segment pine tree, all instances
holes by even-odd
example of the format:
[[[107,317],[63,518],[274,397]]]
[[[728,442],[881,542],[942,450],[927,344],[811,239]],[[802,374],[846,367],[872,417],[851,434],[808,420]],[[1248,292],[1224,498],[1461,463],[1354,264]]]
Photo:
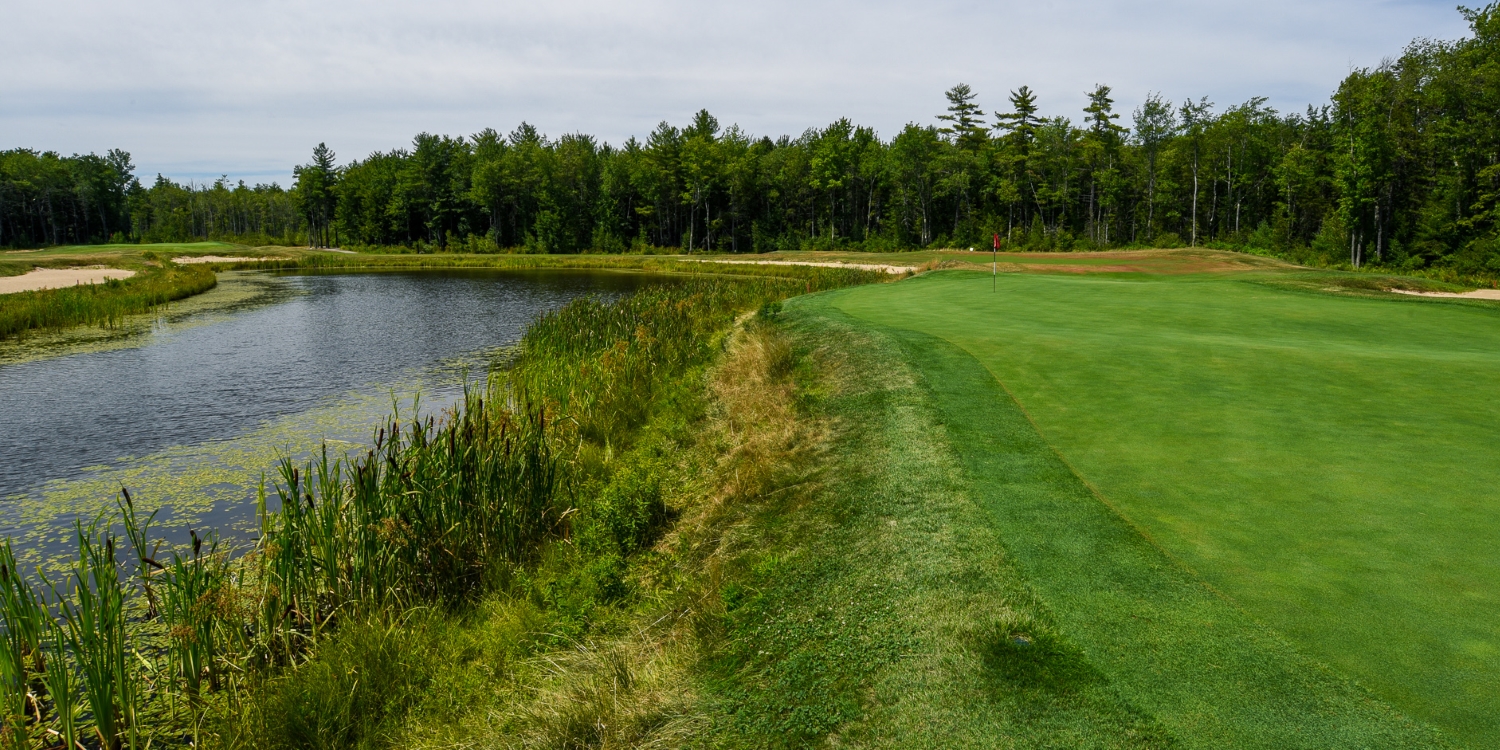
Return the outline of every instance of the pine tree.
[[[1013,111],[1009,113],[996,112],[997,121],[996,130],[1003,130],[1015,137],[1023,147],[1027,146],[1034,138],[1039,119],[1035,116],[1038,109],[1035,95],[1026,85],[1010,93],[1010,101]]]
[[[334,152],[322,142],[313,151],[312,163],[294,168],[295,184],[294,189],[308,223],[308,244],[315,247],[329,247],[334,239],[331,229],[337,201],[336,189],[339,176]]]
[[[951,124],[940,128],[938,132],[950,136],[957,145],[971,149],[976,149],[984,145],[988,138],[988,130],[982,126],[983,111],[974,101],[977,96],[967,84],[959,83],[944,93],[949,103],[947,114],[938,115],[938,119]]]
[[[1083,111],[1090,116],[1087,119],[1091,133],[1102,139],[1117,138],[1127,133],[1128,129],[1113,122],[1121,116],[1113,112],[1112,108],[1114,101],[1111,97],[1112,89],[1108,86],[1096,84],[1095,90],[1088,94],[1090,103]]]
[[[1128,129],[1114,123],[1121,116],[1113,111],[1112,88],[1097,83],[1095,89],[1088,94],[1090,103],[1084,110],[1088,127],[1084,139],[1085,147],[1091,155],[1090,182],[1088,202],[1089,232],[1094,242],[1109,244],[1109,210],[1114,204],[1116,178],[1115,161],[1119,147]]]

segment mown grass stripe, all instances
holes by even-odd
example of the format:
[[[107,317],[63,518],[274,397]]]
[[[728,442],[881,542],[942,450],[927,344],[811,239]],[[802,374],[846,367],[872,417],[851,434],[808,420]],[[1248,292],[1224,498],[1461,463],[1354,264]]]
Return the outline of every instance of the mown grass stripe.
[[[1150,716],[1127,703],[1074,645],[1056,640],[1053,618],[1027,587],[984,509],[973,502],[969,482],[943,429],[934,400],[918,383],[899,343],[886,334],[848,318],[833,318],[804,298],[787,304],[790,329],[805,351],[819,351],[833,382],[815,386],[814,411],[840,424],[828,454],[825,482],[815,501],[763,525],[789,525],[800,542],[762,592],[761,610],[776,609],[776,623],[798,622],[809,612],[836,612],[841,624],[838,650],[850,657],[830,659],[824,679],[840,685],[845,694],[863,697],[857,721],[836,727],[841,743],[868,748],[963,747],[1171,748],[1178,745]],[[776,744],[743,731],[743,720],[770,709],[771,716],[790,715],[793,697],[762,688],[737,714],[738,741],[725,746]],[[771,650],[763,677],[794,677],[793,660],[759,642],[747,641],[742,647]],[[820,642],[802,638],[781,646],[833,656]],[[877,658],[895,646],[900,658]],[[794,739],[806,743],[818,738],[809,734]]]
[[[1417,724],[1301,653],[1220,597],[1105,506],[1052,450],[984,366],[961,348],[933,336],[859,320],[859,325],[883,331],[900,341],[931,392],[979,502],[988,509],[1014,558],[1070,637],[1132,703],[1149,712],[1191,747],[1441,747],[1447,744],[1433,729]],[[847,317],[837,308],[842,292],[810,301],[824,316]]]

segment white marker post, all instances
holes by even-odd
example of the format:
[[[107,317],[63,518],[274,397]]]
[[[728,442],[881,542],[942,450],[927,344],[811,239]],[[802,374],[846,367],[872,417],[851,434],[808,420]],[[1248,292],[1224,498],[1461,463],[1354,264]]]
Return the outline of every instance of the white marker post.
[[[1000,239],[998,233],[993,233],[992,273],[992,292],[997,292],[998,280],[998,249],[1000,245]]]

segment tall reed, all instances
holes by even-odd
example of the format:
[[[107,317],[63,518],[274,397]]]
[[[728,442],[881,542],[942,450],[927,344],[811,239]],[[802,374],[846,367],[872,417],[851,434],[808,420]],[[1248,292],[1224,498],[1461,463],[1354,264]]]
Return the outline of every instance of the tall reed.
[[[150,312],[167,303],[206,291],[217,285],[213,271],[203,266],[169,266],[148,268],[134,277],[97,284],[5,294],[0,296],[0,339],[16,336],[34,329],[59,328],[77,325],[99,325],[113,328],[129,315]]]
[[[0,711],[0,747],[17,748],[27,747],[31,729],[28,725],[28,717],[35,705],[31,676],[45,666],[43,647],[51,622],[39,598],[29,583],[19,575],[9,539],[0,548],[0,600],[5,628],[0,649]]]
[[[468,388],[462,403],[440,420],[392,421],[377,433],[374,448],[344,464],[323,454],[300,468],[288,459],[280,463],[279,512],[269,513],[254,557],[267,630],[302,633],[314,637],[341,613],[457,601],[480,591],[486,569],[497,562],[520,562],[553,529],[565,509],[558,504],[558,470],[549,419],[541,408],[508,409],[487,401],[480,389]]]
[[[77,522],[76,533],[80,554],[71,571],[69,596],[61,597],[60,608],[66,627],[67,640],[80,674],[83,691],[101,745],[111,748],[140,746],[140,729],[137,719],[141,695],[137,664],[127,641],[125,591],[116,554],[116,538],[100,519],[87,526]]]
[[[493,372],[484,383],[466,383],[461,401],[439,417],[393,418],[376,433],[372,447],[355,457],[331,458],[326,448],[309,462],[280,461],[277,481],[256,493],[261,534],[243,555],[223,546],[215,532],[190,531],[191,545],[161,554],[164,543],[151,535],[155,514],[140,515],[130,494],[122,490],[117,512],[75,526],[78,554],[61,587],[45,584],[53,603],[36,594],[44,587],[19,574],[8,541],[0,552],[0,747],[39,747],[83,742],[105,748],[138,748],[163,736],[142,717],[150,715],[183,738],[211,692],[239,695],[259,674],[304,660],[325,634],[346,622],[388,621],[415,607],[449,607],[482,595],[514,567],[530,565],[547,542],[567,535],[588,470],[578,457],[586,446],[622,446],[630,441],[668,386],[713,357],[735,316],[818,285],[835,286],[871,276],[819,269],[791,279],[768,274],[736,279],[709,277],[648,289],[612,303],[582,298],[540,318],[526,331],[511,369]],[[645,490],[642,502],[618,503],[609,512],[651,516],[607,521],[629,531],[622,555],[646,543],[643,529],[659,520],[661,510]],[[175,710],[159,711],[161,703],[190,708],[186,725]],[[154,639],[141,625],[158,621],[165,635]],[[129,546],[129,559],[121,561],[117,525]]]

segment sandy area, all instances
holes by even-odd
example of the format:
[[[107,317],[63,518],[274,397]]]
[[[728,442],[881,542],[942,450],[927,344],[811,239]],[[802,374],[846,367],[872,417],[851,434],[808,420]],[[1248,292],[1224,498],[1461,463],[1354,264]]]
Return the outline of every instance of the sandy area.
[[[124,279],[136,275],[134,271],[97,266],[61,269],[45,268],[38,268],[23,275],[0,277],[0,294],[69,287],[81,284],[94,284],[113,279]]]
[[[847,268],[871,271],[881,271],[893,274],[905,273],[916,270],[915,267],[888,265],[809,261],[750,260],[728,260],[679,258],[685,260],[697,262],[735,264],[770,265],[805,266],[840,268]]]
[[[190,256],[176,257],[171,260],[178,265],[187,264],[254,262],[259,262],[269,260],[278,260],[273,258],[239,257],[208,255],[203,256]]]
[[[1391,289],[1390,292],[1419,296],[1455,298],[1481,299],[1490,300],[1500,300],[1500,289],[1481,289],[1463,293],[1429,292],[1395,289]]]

